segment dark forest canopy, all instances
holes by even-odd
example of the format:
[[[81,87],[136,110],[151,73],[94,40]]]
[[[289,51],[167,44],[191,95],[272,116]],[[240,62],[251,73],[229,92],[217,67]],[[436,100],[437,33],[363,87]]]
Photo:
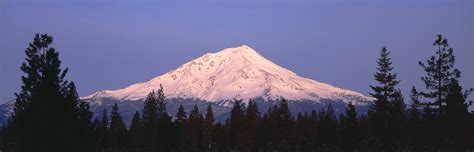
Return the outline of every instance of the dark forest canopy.
[[[111,112],[104,110],[100,118],[93,120],[88,103],[79,100],[74,83],[65,79],[67,70],[62,70],[58,52],[50,46],[54,38],[45,34],[37,34],[25,52],[26,58],[20,69],[25,73],[22,77],[23,84],[20,92],[16,94],[16,101],[13,116],[0,132],[0,150],[5,151],[31,151],[48,152],[63,151],[132,152],[178,151],[341,151],[347,152],[360,151],[387,152],[408,151],[472,151],[474,147],[474,114],[466,109],[471,103],[466,100],[472,89],[464,90],[459,81],[462,72],[455,68],[454,50],[450,48],[446,39],[439,35],[434,43],[436,53],[425,62],[418,63],[427,74],[421,78],[425,85],[426,91],[420,91],[413,86],[409,98],[406,102],[397,86],[400,81],[393,69],[389,50],[385,47],[381,49],[380,56],[377,60],[377,71],[374,75],[376,85],[370,85],[375,100],[367,115],[358,114],[355,105],[348,103],[344,114],[337,115],[331,105],[319,111],[292,114],[289,109],[287,99],[280,99],[279,103],[267,109],[260,109],[253,100],[246,103],[235,99],[229,118],[223,122],[216,121],[211,104],[206,111],[202,111],[196,106],[188,112],[181,105],[174,118],[167,111],[163,88],[150,92],[143,105],[143,111],[135,111],[130,127],[126,128],[117,105],[113,105]]]

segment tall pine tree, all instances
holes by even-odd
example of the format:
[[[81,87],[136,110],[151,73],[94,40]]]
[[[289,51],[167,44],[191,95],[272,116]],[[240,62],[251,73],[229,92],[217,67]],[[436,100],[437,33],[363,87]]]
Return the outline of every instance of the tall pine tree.
[[[420,61],[419,65],[423,68],[427,75],[421,78],[425,82],[426,89],[431,90],[428,92],[420,92],[424,97],[434,99],[424,104],[432,105],[437,107],[438,114],[443,114],[443,106],[446,102],[446,97],[448,93],[449,85],[451,83],[451,79],[458,79],[460,76],[460,71],[454,67],[455,63],[455,57],[453,53],[453,49],[449,45],[447,40],[441,35],[437,35],[437,37],[433,44],[436,48],[436,55],[432,56],[424,63]]]
[[[146,135],[144,141],[144,150],[150,152],[159,150],[157,146],[158,142],[158,98],[156,93],[154,90],[148,94],[145,100],[142,115],[143,119],[142,119],[144,130],[144,134]]]
[[[137,110],[133,116],[131,124],[128,135],[128,139],[129,151],[132,152],[139,152],[143,151],[143,139],[145,135],[143,131],[143,127],[142,122],[140,115],[138,111]]]
[[[186,112],[183,106],[184,105],[180,105],[176,114],[176,118],[174,122],[175,127],[177,134],[176,133],[177,139],[177,145],[182,145],[178,147],[177,146],[178,151],[188,151],[188,149],[187,145],[189,145],[187,138],[187,133],[188,129],[185,127],[187,127],[187,123],[188,121]]]
[[[234,103],[232,110],[231,109],[230,122],[229,134],[230,142],[231,143],[233,149],[242,150],[243,143],[244,137],[242,134],[244,123],[244,112],[242,108],[242,100],[235,100]]]
[[[260,118],[258,110],[257,103],[250,99],[245,114],[244,134],[244,141],[245,151],[255,151],[257,138],[256,139],[257,131],[257,130],[260,124],[259,125]]]
[[[16,99],[14,107],[14,113],[5,130],[3,130],[15,136],[5,136],[12,138],[2,139],[2,141],[8,143],[7,147],[2,147],[10,150],[19,151],[36,151],[40,152],[45,151],[80,151],[91,150],[91,146],[89,141],[92,133],[90,120],[91,116],[88,105],[79,100],[77,95],[75,86],[72,82],[65,80],[68,69],[62,70],[58,52],[50,45],[53,43],[53,38],[46,34],[36,34],[33,41],[25,51],[26,57],[26,61],[22,64],[20,68],[25,74],[20,78],[23,82],[20,93],[15,93]]]
[[[468,108],[471,104],[471,102],[467,102],[466,99],[471,91],[469,90],[463,90],[459,83],[456,79],[451,79],[451,82],[448,86],[448,93],[446,97],[446,107],[445,111],[444,120],[442,123],[445,135],[444,136],[443,141],[447,141],[443,144],[447,145],[448,151],[467,151],[471,150],[474,146],[474,127],[473,122],[474,122],[472,114],[468,112]]]
[[[215,120],[212,107],[211,104],[209,104],[207,110],[204,123],[203,129],[202,150],[205,151],[211,151],[215,144],[214,137],[215,137],[215,133],[214,122]]]
[[[193,151],[200,150],[202,141],[202,130],[204,122],[204,118],[203,117],[199,111],[199,109],[197,105],[194,105],[194,106],[189,115],[188,123],[187,124],[187,128],[189,132],[188,137],[190,145]]]
[[[96,131],[97,137],[97,144],[96,151],[104,151],[110,148],[110,139],[109,120],[108,116],[107,111],[106,109],[103,109],[100,122],[99,121],[99,125]]]
[[[110,141],[111,145],[110,150],[115,152],[126,151],[127,151],[127,129],[119,112],[119,108],[117,104],[114,104],[110,116]]]
[[[394,106],[397,106],[395,110],[400,110],[399,108],[403,106],[401,102],[403,102],[401,96],[399,92],[395,87],[400,81],[397,80],[397,74],[392,72],[393,69],[389,51],[384,47],[383,47],[377,62],[378,66],[377,69],[378,71],[374,74],[374,78],[379,84],[374,86],[370,85],[371,90],[374,92],[369,94],[375,98],[374,104],[371,107],[368,113],[371,121],[371,125],[374,136],[379,140],[381,140],[383,145],[381,146],[385,149],[388,149],[392,147],[392,133],[386,130],[392,129],[391,128],[393,112],[395,112]]]
[[[360,133],[359,126],[358,115],[356,111],[355,106],[351,103],[347,104],[346,113],[342,118],[339,119],[342,119],[344,123],[342,125],[342,146],[344,150],[344,151],[349,152],[355,151],[358,145],[360,138],[360,136],[359,131]]]

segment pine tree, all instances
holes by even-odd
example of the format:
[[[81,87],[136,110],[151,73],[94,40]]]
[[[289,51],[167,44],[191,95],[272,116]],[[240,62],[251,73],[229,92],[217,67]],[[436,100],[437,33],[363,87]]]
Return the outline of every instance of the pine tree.
[[[458,80],[454,79],[451,79],[451,83],[449,85],[448,92],[446,100],[446,113],[447,117],[454,118],[458,118],[467,117],[469,112],[468,108],[471,104],[471,102],[466,102],[466,98],[467,98],[471,91],[469,90],[465,90],[465,92],[459,84]]]
[[[244,145],[245,151],[256,151],[256,140],[257,130],[259,126],[260,117],[259,114],[258,110],[257,103],[250,99],[247,107],[247,111],[245,112],[245,116],[244,120],[245,122],[243,135],[244,133]]]
[[[119,112],[119,108],[117,104],[115,104],[112,108],[110,119],[111,119],[110,124],[110,136],[111,150],[115,152],[124,151],[126,151],[127,145],[127,129]]]
[[[344,151],[349,152],[355,151],[358,145],[359,140],[360,142],[360,137],[359,132],[360,132],[359,128],[358,115],[356,111],[355,106],[351,103],[349,103],[346,109],[346,113],[343,117],[339,118],[343,121],[342,128],[342,146],[344,150]]]
[[[162,151],[170,151],[180,145],[175,144],[177,143],[176,133],[175,132],[176,130],[172,121],[172,117],[166,113],[163,113],[161,116],[160,120],[159,118],[158,133],[158,142],[159,150]]]
[[[428,92],[420,92],[420,94],[427,98],[431,98],[434,100],[426,103],[426,104],[436,106],[438,107],[438,114],[443,114],[443,104],[447,102],[445,100],[448,93],[449,85],[451,83],[451,79],[458,79],[460,76],[460,71],[454,67],[455,63],[455,57],[453,54],[453,49],[449,45],[447,39],[443,38],[442,35],[437,35],[436,41],[432,44],[437,48],[436,54],[424,63],[420,61],[419,65],[423,68],[427,75],[421,78],[424,82],[427,90],[428,89],[432,91]]]
[[[156,132],[158,135],[156,139],[157,141],[156,145],[157,144],[159,151],[169,151],[176,146],[175,144],[177,139],[176,139],[174,135],[175,129],[172,121],[172,117],[167,113],[166,109],[166,105],[164,91],[162,86],[160,83],[160,87],[156,93],[156,102],[155,100],[156,106],[157,119],[156,122],[157,132]]]
[[[293,126],[293,117],[289,109],[288,102],[286,99],[282,98],[280,101],[278,112],[279,117],[278,118],[278,130],[280,134],[279,141],[280,145],[284,147],[281,148],[285,149],[290,148],[289,145],[293,144],[294,139]]]
[[[411,90],[411,92],[410,96],[411,102],[409,112],[410,116],[409,117],[410,121],[416,122],[419,121],[421,113],[420,113],[419,109],[420,105],[419,94],[415,87],[413,86]]]
[[[214,147],[215,143],[214,139],[215,135],[214,122],[215,120],[211,104],[209,104],[207,110],[205,118],[205,120],[203,128],[203,132],[202,147],[203,151],[212,151],[211,149]]]
[[[158,99],[157,95],[155,91],[151,91],[147,96],[144,103],[144,106],[142,114],[143,119],[142,119],[144,130],[144,134],[146,135],[144,141],[144,147],[145,151],[157,151],[158,149],[157,145],[158,143]]]
[[[180,105],[176,114],[176,118],[174,122],[177,134],[177,145],[182,145],[178,147],[177,147],[179,151],[188,151],[187,147],[184,146],[189,145],[187,138],[188,132],[187,134],[188,129],[186,128],[187,126],[188,118],[187,120],[187,115],[183,106],[184,105]]]
[[[227,120],[225,124],[221,124],[221,122],[217,122],[217,123],[215,126],[216,134],[215,139],[216,143],[215,148],[212,148],[216,151],[228,151],[229,143],[229,127],[228,122]]]
[[[271,144],[272,134],[272,121],[270,120],[269,113],[271,111],[272,107],[267,108],[267,112],[263,113],[263,115],[261,119],[260,124],[258,128],[257,135],[257,141],[256,143],[258,148],[264,151],[269,150],[264,148],[266,148]]]
[[[421,140],[421,123],[422,123],[421,118],[421,113],[419,109],[420,105],[419,96],[419,94],[415,87],[413,86],[411,90],[410,99],[411,104],[408,112],[409,114],[407,124],[407,132],[406,137],[408,145],[415,147],[420,144],[419,140]],[[419,149],[415,149],[413,150],[420,151]]]
[[[243,142],[243,136],[242,134],[244,122],[244,113],[242,107],[242,100],[235,100],[234,103],[233,107],[231,111],[229,128],[230,130],[229,134],[230,142],[232,145],[232,147],[233,149],[242,150]]]
[[[108,115],[107,114],[107,110],[105,109],[103,109],[100,123],[100,127],[103,129],[108,129],[109,125]]]
[[[19,93],[15,93],[16,99],[14,107],[14,113],[5,130],[13,135],[12,138],[2,139],[2,141],[8,143],[9,150],[20,151],[79,151],[90,150],[90,143],[81,141],[89,141],[91,130],[90,118],[88,106],[78,99],[76,89],[74,83],[64,79],[67,73],[68,69],[62,70],[58,52],[50,46],[53,42],[53,38],[46,34],[36,34],[34,40],[25,51],[27,61],[23,63],[20,68],[24,73],[21,79],[23,83]]]
[[[160,83],[160,87],[156,93],[156,101],[157,107],[158,119],[161,119],[161,117],[167,117],[166,115],[170,116],[167,113],[166,109],[166,105],[164,91],[162,86]]]
[[[95,145],[94,128],[96,124],[92,124],[91,122],[93,114],[89,109],[90,107],[88,102],[82,101],[79,99],[79,95],[77,93],[76,86],[74,82],[69,82],[68,86],[62,91],[66,94],[66,101],[72,110],[73,111],[67,111],[72,118],[72,120],[70,120],[71,126],[75,126],[77,128],[73,131],[75,138],[69,139],[74,143],[82,143],[81,147],[77,147],[77,151],[94,151]]]
[[[131,124],[129,131],[128,142],[129,147],[129,151],[134,152],[138,152],[143,151],[143,139],[145,135],[143,133],[143,128],[142,121],[140,115],[138,111],[137,110],[133,116]]]
[[[319,118],[318,123],[319,123],[318,128],[318,143],[319,143],[324,147],[329,147],[329,148],[333,147],[338,144],[337,143],[338,140],[337,135],[337,121],[335,113],[333,108],[331,104],[329,104],[327,108],[321,110],[319,114]]]
[[[319,118],[318,113],[314,108],[311,112],[310,119],[309,117],[310,125],[310,130],[309,128],[310,134],[309,132],[310,138],[310,142],[314,144],[311,146],[315,146],[316,140],[317,142],[317,138],[318,134],[317,136],[319,125],[319,121],[318,123]]]
[[[312,145],[311,128],[312,130],[311,121],[311,117],[306,112],[303,114],[300,113],[300,111],[297,115],[296,121],[295,124],[295,129],[296,143],[295,143],[297,151],[311,151],[312,149]]]
[[[446,99],[446,109],[443,123],[440,125],[444,125],[443,129],[445,130],[446,135],[444,135],[444,141],[448,143],[442,143],[448,146],[448,151],[467,151],[471,150],[474,145],[474,139],[473,119],[469,112],[468,113],[468,108],[471,104],[471,102],[466,102],[466,99],[471,91],[469,90],[464,91],[456,79],[451,79],[451,82],[448,86],[448,93]]]
[[[201,132],[204,123],[204,119],[202,115],[200,114],[199,109],[197,105],[194,105],[194,106],[189,115],[189,119],[187,124],[187,128],[189,132],[188,137],[190,145],[193,151],[200,150],[202,141],[202,130]]]
[[[103,109],[99,126],[97,129],[97,150],[95,151],[104,151],[110,148],[109,123],[108,117],[106,109]]]
[[[388,131],[391,127],[392,122],[391,115],[393,115],[393,111],[400,110],[398,106],[401,106],[403,101],[399,101],[401,96],[395,87],[400,81],[397,80],[397,74],[392,72],[393,69],[389,51],[384,47],[383,47],[380,54],[380,58],[378,58],[377,65],[378,63],[377,71],[374,75],[375,80],[378,82],[378,86],[370,86],[374,93],[370,93],[375,99],[374,103],[371,107],[368,113],[371,120],[371,124],[373,133],[376,138],[382,141],[384,149],[390,149],[392,142],[391,143],[392,136],[390,131]],[[397,106],[396,110],[394,108],[394,106]]]
[[[404,128],[405,130],[406,115],[404,99],[402,95],[400,90],[396,90],[393,98],[390,103],[389,120],[389,130],[387,130],[390,134],[391,138],[390,140],[392,144],[399,147],[399,149],[402,144],[403,146],[403,140],[401,140],[403,133]]]

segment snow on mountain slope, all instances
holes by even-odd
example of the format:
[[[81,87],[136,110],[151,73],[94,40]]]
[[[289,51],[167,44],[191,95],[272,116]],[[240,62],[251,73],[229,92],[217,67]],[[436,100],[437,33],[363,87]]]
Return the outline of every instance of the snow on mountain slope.
[[[356,104],[366,104],[372,99],[356,92],[339,88],[313,80],[301,77],[291,71],[284,68],[273,63],[262,56],[253,49],[245,45],[233,48],[228,48],[216,53],[209,53],[182,65],[175,70],[170,71],[147,82],[134,84],[125,88],[117,90],[102,90],[81,99],[111,98],[122,100],[143,100],[150,91],[159,89],[160,84],[162,84],[166,98],[191,98],[205,100],[210,102],[214,102],[232,99],[243,99],[245,100],[258,97],[271,100],[277,99],[281,97],[291,100],[307,100],[317,102],[323,99],[335,100],[345,102],[353,102]]]

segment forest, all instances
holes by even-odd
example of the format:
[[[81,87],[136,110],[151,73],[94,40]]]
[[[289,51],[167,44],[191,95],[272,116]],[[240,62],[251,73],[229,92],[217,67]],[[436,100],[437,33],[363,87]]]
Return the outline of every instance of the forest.
[[[34,38],[25,51],[25,60],[20,68],[23,73],[21,91],[15,93],[16,99],[12,117],[0,132],[0,150],[6,152],[160,152],[201,151],[205,152],[230,151],[257,152],[294,152],[452,152],[470,152],[474,150],[474,112],[467,109],[471,104],[467,97],[474,89],[462,87],[460,83],[461,71],[456,68],[455,63],[454,49],[450,47],[446,38],[438,34],[433,43],[433,55],[415,66],[420,66],[425,74],[421,79],[425,86],[413,86],[406,100],[397,85],[400,81],[394,71],[389,50],[384,47],[380,50],[380,56],[373,62],[377,72],[373,74],[375,85],[369,85],[374,102],[367,113],[358,113],[354,105],[349,103],[344,114],[336,115],[333,108],[330,104],[322,110],[314,110],[310,113],[291,113],[286,99],[280,99],[278,104],[267,109],[260,109],[254,101],[235,100],[229,117],[225,122],[215,121],[211,105],[206,111],[200,111],[196,105],[191,111],[187,111],[181,106],[174,117],[167,112],[163,87],[149,93],[145,100],[142,111],[135,111],[130,128],[126,126],[119,111],[119,107],[115,105],[111,111],[104,110],[101,117],[94,118],[87,102],[80,100],[74,82],[66,79],[68,69],[62,69],[58,51],[51,47],[53,37],[46,34],[36,34]]]

